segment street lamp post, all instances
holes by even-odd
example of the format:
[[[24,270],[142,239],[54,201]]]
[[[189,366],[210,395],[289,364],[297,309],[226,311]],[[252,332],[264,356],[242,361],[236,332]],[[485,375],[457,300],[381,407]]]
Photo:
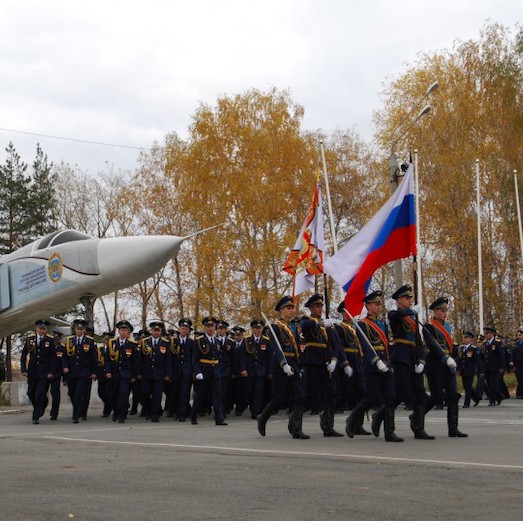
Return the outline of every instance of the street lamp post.
[[[398,143],[422,117],[431,111],[431,105],[427,104],[422,108],[414,119],[404,128],[405,123],[407,123],[418,106],[424,100],[435,90],[439,87],[439,83],[435,80],[427,89],[424,95],[416,101],[411,109],[403,119],[394,129],[391,134],[391,145],[389,159],[389,170],[392,189],[393,194],[398,187],[398,180],[403,174],[398,161],[398,157],[395,152],[395,148]],[[403,284],[402,267],[401,259],[394,262],[394,280],[397,289]],[[400,131],[400,135],[395,138],[395,135]]]

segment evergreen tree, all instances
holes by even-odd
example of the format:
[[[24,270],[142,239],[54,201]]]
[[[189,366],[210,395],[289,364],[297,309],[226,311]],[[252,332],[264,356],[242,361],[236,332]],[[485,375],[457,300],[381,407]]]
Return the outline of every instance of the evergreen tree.
[[[30,236],[31,213],[30,190],[30,178],[26,175],[27,165],[21,159],[11,141],[6,149],[7,155],[6,162],[0,166],[0,254],[10,253],[28,242],[28,232]]]
[[[30,191],[31,202],[30,206],[31,214],[31,234],[33,239],[37,238],[57,230],[57,208],[55,192],[55,187],[57,180],[57,176],[53,169],[53,162],[49,163],[47,155],[42,150],[39,144],[37,144],[36,155],[33,165],[31,190]]]

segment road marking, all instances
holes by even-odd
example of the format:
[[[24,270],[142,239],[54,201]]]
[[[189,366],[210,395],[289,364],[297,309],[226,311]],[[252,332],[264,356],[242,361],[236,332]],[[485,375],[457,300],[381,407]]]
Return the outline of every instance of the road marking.
[[[474,462],[427,459],[364,455],[356,454],[347,454],[320,452],[291,451],[218,446],[144,442],[101,440],[81,438],[73,438],[54,436],[45,436],[45,438],[55,440],[78,442],[134,446],[157,447],[164,447],[176,449],[184,449],[201,450],[205,452],[211,451],[245,453],[265,455],[286,456],[325,457],[339,459],[352,459],[370,461],[391,462],[402,463],[433,464],[443,466],[468,467],[513,470],[523,470],[523,465],[513,465],[482,463]]]

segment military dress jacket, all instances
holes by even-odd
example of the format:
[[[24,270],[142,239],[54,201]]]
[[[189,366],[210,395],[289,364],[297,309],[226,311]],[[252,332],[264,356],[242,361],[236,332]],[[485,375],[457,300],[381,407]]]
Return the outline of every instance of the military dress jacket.
[[[417,364],[421,362],[425,363],[426,353],[422,338],[419,332],[417,316],[416,312],[410,308],[406,309],[401,308],[399,309],[390,311],[388,315],[390,327],[394,342],[391,348],[391,356],[393,363],[397,363],[407,365],[413,368]]]
[[[258,342],[252,334],[245,337],[240,349],[240,371],[247,371],[248,376],[267,376],[269,367],[269,363],[271,351],[270,346],[270,338],[266,336],[260,336]]]
[[[137,342],[131,339],[127,339],[121,343],[119,338],[112,338],[109,341],[105,355],[105,374],[111,373],[112,377],[119,377],[123,379],[128,379],[135,378],[138,373],[140,365],[140,347]]]
[[[93,374],[97,374],[97,348],[93,338],[89,336],[85,335],[78,339],[74,336],[67,337],[65,341],[65,352],[62,358],[63,369],[68,369],[67,378],[83,378],[88,377]]]
[[[187,336],[184,340],[182,337],[171,338],[170,343],[172,370],[172,375],[174,378],[182,376],[190,377],[194,374],[192,357],[195,344],[195,340]]]
[[[55,341],[53,336],[47,334],[37,343],[37,335],[33,334],[28,336],[25,341],[21,356],[21,373],[27,373],[29,378],[37,379],[46,378],[48,374],[55,374],[56,368]]]
[[[221,353],[220,351],[218,338],[214,337],[210,340],[205,334],[195,336],[195,345],[193,351],[193,356],[192,360],[193,364],[193,370],[195,374],[202,373],[205,379],[221,377],[220,366]]]
[[[167,377],[172,378],[171,344],[168,339],[161,337],[156,340],[151,337],[141,339],[141,346],[140,365],[138,375],[147,380],[163,380]]]
[[[483,361],[486,373],[501,371],[505,369],[506,365],[506,352],[502,343],[495,339],[490,340],[492,341],[485,341],[482,351]]]
[[[375,365],[381,359],[387,366],[391,367],[392,362],[390,353],[389,338],[389,331],[385,322],[370,315],[368,315],[358,323],[366,338],[362,337],[358,330],[358,335],[364,355],[364,372],[370,374],[381,374]],[[371,343],[372,349],[368,348],[367,341]]]

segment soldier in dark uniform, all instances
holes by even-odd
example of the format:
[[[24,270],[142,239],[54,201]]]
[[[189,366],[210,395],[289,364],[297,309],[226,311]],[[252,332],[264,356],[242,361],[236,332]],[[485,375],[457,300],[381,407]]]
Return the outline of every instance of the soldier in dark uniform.
[[[229,323],[224,320],[219,320],[217,326],[217,335],[216,337],[218,344],[220,355],[221,386],[222,404],[222,408],[225,415],[229,414],[232,409],[232,388],[231,367],[234,342],[228,335]]]
[[[193,379],[193,374],[192,359],[194,347],[194,340],[189,336],[192,329],[192,320],[185,318],[181,318],[178,323],[180,333],[179,336],[171,337],[172,380],[169,415],[181,422],[185,422],[186,417],[190,414],[190,396]]]
[[[311,404],[317,396],[323,396],[324,408],[320,418],[320,425],[325,437],[339,437],[344,435],[334,430],[334,422],[336,391],[336,385],[333,374],[336,368],[338,360],[339,340],[330,322],[326,324],[322,321],[323,299],[322,295],[316,294],[309,298],[305,305],[310,311],[310,317],[301,318],[300,325],[305,344],[303,355],[303,364],[307,398]]]
[[[140,417],[145,417],[145,410],[143,409],[142,390],[141,380],[138,378],[134,378],[130,385],[129,393],[132,394],[131,403],[131,407],[129,413],[130,416],[137,415],[138,413],[138,406],[142,404],[142,409],[140,413]],[[134,340],[138,346],[141,344],[141,340],[149,337],[150,333],[145,329],[143,329],[133,334]]]
[[[113,421],[118,420],[119,423],[124,423],[127,416],[127,411],[129,404],[129,395],[130,383],[135,381],[140,362],[140,346],[130,337],[133,327],[127,320],[122,320],[115,325],[118,331],[118,336],[109,340],[105,358],[105,373],[108,380],[107,396],[113,413]]]
[[[105,374],[105,356],[109,339],[114,335],[110,332],[104,332],[102,336],[103,338],[103,342],[97,345],[97,373],[98,391],[98,395],[103,404],[103,408],[102,417],[105,418],[109,417],[111,410],[108,398],[107,397],[107,380]]]
[[[386,323],[379,319],[383,304],[381,291],[377,290],[370,293],[363,299],[367,312],[367,316],[358,322],[361,331],[357,331],[364,355],[364,364],[366,388],[366,396],[350,415],[356,415],[361,409],[365,411],[371,408],[378,408],[372,416],[372,432],[378,438],[382,421],[384,425],[385,441],[390,442],[403,442],[404,440],[395,434],[395,390],[391,356],[389,350],[389,331]]]
[[[258,430],[263,437],[266,433],[266,425],[269,417],[280,409],[291,407],[291,413],[289,418],[288,429],[294,439],[309,439],[310,437],[302,432],[302,422],[304,409],[305,395],[304,383],[302,379],[302,371],[299,333],[296,324],[290,323],[296,312],[293,298],[285,295],[276,305],[275,310],[279,312],[280,318],[271,326],[270,337],[272,356],[270,362],[269,372],[272,376],[271,380],[273,397],[257,418]]]
[[[159,422],[159,418],[162,411],[162,391],[164,382],[170,380],[172,376],[171,348],[169,340],[161,336],[165,328],[163,323],[159,321],[152,321],[149,325],[151,336],[146,338],[141,338],[141,347],[140,366],[138,372],[138,377],[141,381],[141,394],[143,406],[145,410],[145,417],[155,423]]]
[[[517,381],[516,396],[517,399],[523,399],[523,328],[518,330],[515,344],[512,353],[511,361],[514,368],[515,373]]]
[[[448,298],[441,297],[434,301],[428,308],[433,311],[433,318],[424,325],[424,337],[428,351],[426,359],[426,374],[430,392],[430,396],[425,403],[425,413],[428,413],[437,404],[445,402],[447,406],[448,437],[467,437],[468,435],[459,431],[458,426],[458,403],[460,396],[457,389],[456,369],[457,365],[452,356],[453,350],[452,330],[446,320],[448,312]]]
[[[409,415],[410,425],[416,439],[432,440],[436,438],[426,433],[424,426],[424,405],[427,398],[424,385],[425,351],[424,344],[419,332],[419,325],[417,312],[411,308],[413,296],[411,285],[403,285],[391,296],[397,302],[397,309],[388,313],[389,322],[394,341],[391,351],[391,357],[393,362],[396,398],[395,403],[396,407],[402,402],[408,406],[412,399],[413,414]]]
[[[250,322],[251,334],[245,337],[240,352],[240,377],[243,384],[243,388],[237,405],[236,412],[237,416],[241,415],[247,406],[250,406],[251,418],[254,419],[260,414],[264,406],[265,392],[267,379],[270,348],[270,338],[261,334],[266,323],[262,320],[254,319]]]
[[[500,382],[506,366],[506,354],[503,345],[495,338],[496,330],[494,327],[484,327],[485,341],[483,347],[483,358],[485,373],[485,378],[488,389],[487,393],[489,400],[489,406],[500,405],[502,398],[500,388]]]
[[[212,317],[207,317],[202,320],[205,330],[205,334],[195,336],[195,345],[193,351],[193,370],[195,373],[195,396],[191,414],[191,424],[196,425],[198,414],[203,407],[210,392],[211,393],[216,425],[228,425],[224,420],[224,414],[222,406],[220,358],[221,357],[220,346],[216,336],[216,326],[218,321]]]
[[[345,303],[343,300],[338,306],[337,311],[341,314],[343,318],[342,322],[334,326],[339,339],[342,351],[345,355],[347,363],[343,368],[345,374],[349,378],[342,378],[340,382],[340,392],[342,401],[348,405],[351,411],[359,404],[365,395],[365,378],[363,366],[363,353],[358,336],[352,325],[351,321],[345,312]],[[360,432],[353,431],[351,435],[358,434],[365,434],[363,427],[355,429]],[[363,422],[365,411],[361,415],[361,426]],[[348,365],[349,369],[345,369]]]
[[[55,343],[55,354],[56,358],[54,378],[50,380],[50,391],[52,403],[50,414],[50,419],[54,421],[57,420],[61,398],[61,387],[63,372],[63,357],[65,350],[62,341],[63,334],[58,331],[53,331]]]
[[[55,351],[55,342],[53,336],[47,333],[47,328],[50,323],[46,320],[38,320],[35,322],[36,330],[36,334],[28,335],[24,343],[21,358],[21,372],[23,376],[27,377],[28,387],[27,394],[33,406],[32,423],[37,425],[44,411],[44,405],[50,382],[54,377],[56,370],[57,357]]]
[[[82,319],[73,320],[73,325],[75,334],[68,337],[65,341],[65,354],[63,358],[63,371],[67,383],[69,396],[73,406],[73,413],[72,418],[74,423],[79,423],[79,420],[85,416],[85,404],[88,399],[88,395],[90,388],[90,380],[97,379],[97,352],[94,339],[86,334],[86,330],[87,322]]]
[[[478,374],[478,379],[484,376],[483,364],[479,350],[473,343],[474,335],[468,331],[463,331],[463,337],[464,343],[459,347],[457,360],[458,368],[462,381],[462,384],[465,391],[465,398],[463,408],[469,408],[471,399],[474,401],[474,406],[478,405],[481,398],[473,387],[473,381],[476,374]]]
[[[242,400],[243,380],[240,376],[241,350],[243,349],[245,328],[237,325],[232,328],[233,338],[232,337],[233,343],[231,354],[231,367],[232,393],[231,402],[237,409]]]

